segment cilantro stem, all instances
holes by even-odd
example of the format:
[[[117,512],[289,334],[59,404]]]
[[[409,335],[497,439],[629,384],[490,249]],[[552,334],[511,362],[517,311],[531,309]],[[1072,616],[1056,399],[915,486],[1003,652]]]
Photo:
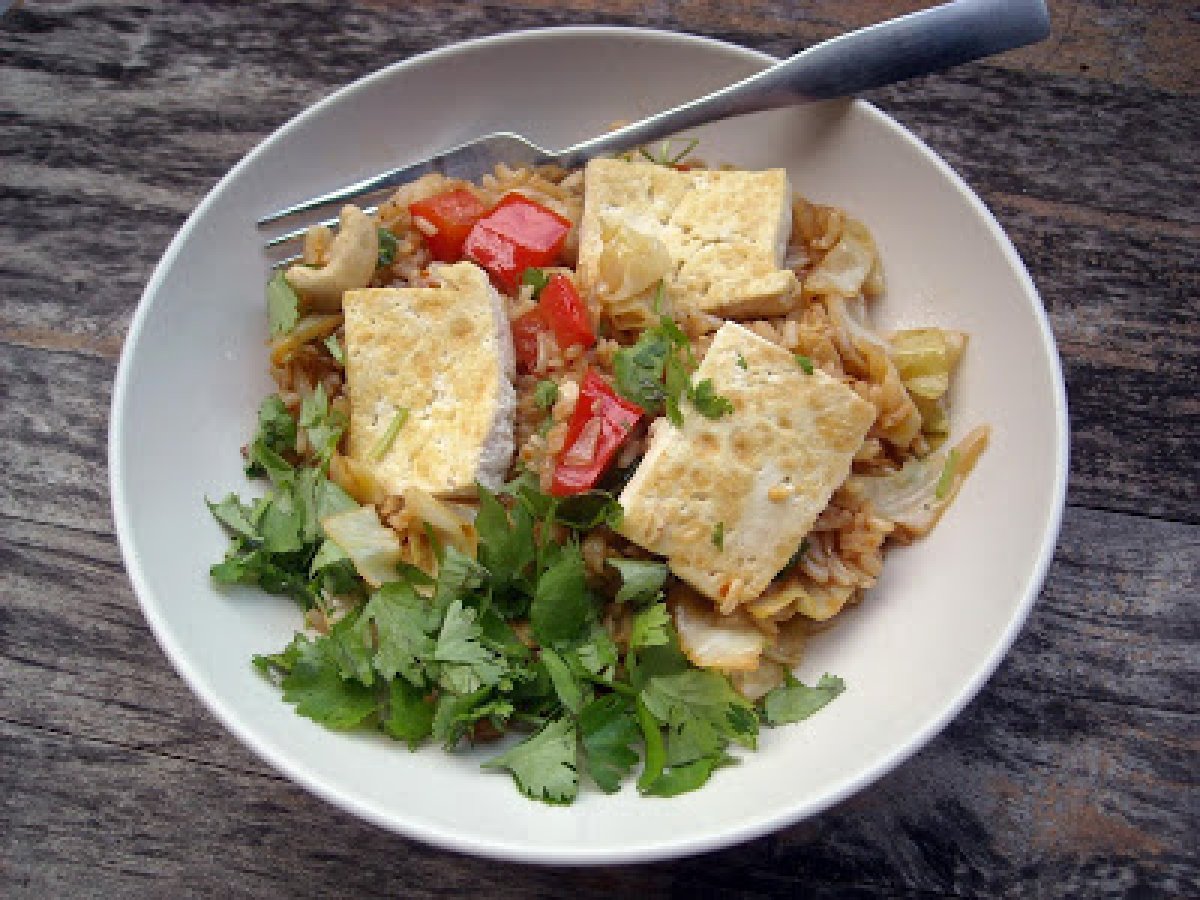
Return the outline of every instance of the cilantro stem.
[[[645,761],[642,773],[637,782],[638,789],[645,794],[662,775],[666,758],[665,746],[658,722],[639,696],[635,702],[637,720],[642,731],[645,748]]]
[[[373,449],[372,458],[376,461],[381,461],[391,448],[401,428],[407,420],[409,413],[408,408],[400,408],[396,413],[383,436]]]

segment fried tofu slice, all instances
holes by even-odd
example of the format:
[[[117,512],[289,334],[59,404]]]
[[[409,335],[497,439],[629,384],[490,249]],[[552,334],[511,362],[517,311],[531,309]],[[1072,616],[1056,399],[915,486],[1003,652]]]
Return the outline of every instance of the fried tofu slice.
[[[344,293],[346,376],[350,403],[349,456],[368,469],[385,494],[401,494],[412,486],[439,497],[471,495],[477,480],[491,489],[500,486],[514,450],[514,353],[504,303],[483,271],[470,262],[435,269],[439,287],[362,289]]]
[[[648,451],[619,498],[624,511],[620,533],[643,548],[665,557],[672,571],[727,613],[759,596],[794,554],[831,497],[848,476],[853,457],[875,417],[875,407],[819,369],[807,375],[792,354],[733,322],[720,327],[694,378],[712,380],[716,393],[729,399],[734,410],[718,419],[707,419],[685,401],[682,428],[657,420]]]
[[[585,201],[581,224],[578,272],[582,287],[597,303],[617,310],[618,316],[639,303],[647,308],[661,278],[672,308],[728,318],[743,318],[783,314],[793,307],[800,287],[794,272],[781,268],[790,234],[792,199],[786,171],[779,169],[760,171],[679,170],[647,162],[596,158],[585,169]]]

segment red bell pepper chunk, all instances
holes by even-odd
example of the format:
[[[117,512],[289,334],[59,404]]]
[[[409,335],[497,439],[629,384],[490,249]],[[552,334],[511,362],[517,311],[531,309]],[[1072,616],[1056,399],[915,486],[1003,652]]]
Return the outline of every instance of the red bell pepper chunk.
[[[540,307],[536,307],[512,320],[511,327],[516,360],[519,367],[526,371],[531,371],[535,368],[538,356],[538,335],[549,329],[545,317]]]
[[[475,223],[487,212],[487,206],[467,189],[456,189],[409,204],[410,213],[427,221],[438,230],[433,234],[423,234],[425,242],[436,260],[443,262],[456,262],[461,258],[464,242]]]
[[[510,294],[515,294],[526,267],[547,267],[555,262],[571,227],[570,221],[542,205],[518,193],[508,193],[494,208],[475,223],[468,234],[463,247],[463,255],[489,272],[498,286]]]
[[[642,408],[617,395],[610,385],[593,369],[589,369],[582,383],[578,400],[569,423],[563,447],[558,456],[553,474],[550,493],[555,496],[568,496],[591,489],[609,466],[617,452],[643,414]]]
[[[587,308],[570,279],[559,272],[551,276],[539,296],[539,305],[561,348],[577,345],[592,347],[596,341]]]

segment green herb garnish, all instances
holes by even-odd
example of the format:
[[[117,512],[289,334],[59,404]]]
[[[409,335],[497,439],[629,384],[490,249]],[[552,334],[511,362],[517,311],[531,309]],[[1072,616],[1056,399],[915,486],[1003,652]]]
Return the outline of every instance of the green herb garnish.
[[[378,227],[378,248],[377,267],[386,267],[392,265],[396,258],[398,250],[398,242],[396,236],[386,228]]]
[[[409,416],[409,410],[401,407],[394,415],[388,427],[372,451],[371,455],[374,460],[381,461],[387,454]]]
[[[690,400],[696,410],[708,418],[718,418],[732,411],[732,402],[716,393],[710,378],[693,385],[692,374],[696,367],[696,361],[688,337],[669,316],[661,316],[658,325],[645,330],[634,345],[617,350],[613,360],[614,384],[620,394],[640,406],[650,415],[664,414],[677,428],[683,423],[682,398]],[[659,296],[664,290],[660,281]]]
[[[693,151],[699,142],[699,138],[691,138],[681,150],[672,151],[672,140],[665,140],[660,146],[657,154],[653,153],[644,146],[639,148],[641,155],[648,160],[659,165],[670,167],[676,166]]]
[[[748,370],[748,364],[743,354],[739,351],[736,356],[736,364],[744,370]]]
[[[809,357],[802,354],[796,353],[795,358],[797,363],[804,372],[809,375],[814,374],[814,363]]]
[[[521,280],[521,284],[531,286],[533,290],[532,296],[535,301],[548,283],[549,278],[542,269],[535,267],[529,267],[524,270]]]
[[[552,380],[548,379],[543,379],[538,382],[535,388],[534,395],[535,404],[542,410],[550,410],[554,405],[558,398],[559,390],[558,384]]]
[[[269,281],[266,288],[269,334],[273,338],[286,334],[294,328],[299,318],[299,298],[282,271],[278,271]]]
[[[330,334],[325,338],[324,345],[327,349],[334,360],[344,367],[345,364],[345,357],[344,350],[335,334]]]
[[[725,530],[723,522],[718,522],[713,530],[711,538],[712,544],[719,550],[723,550],[724,546],[724,542]]]

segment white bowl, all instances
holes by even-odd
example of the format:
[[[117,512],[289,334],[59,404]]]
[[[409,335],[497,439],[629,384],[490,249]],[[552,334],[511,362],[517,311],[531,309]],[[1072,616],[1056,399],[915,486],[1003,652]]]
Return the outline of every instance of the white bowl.
[[[555,148],[734,81],[771,63],[764,54],[697,37],[644,30],[586,27],[516,33],[461,44],[391,66],[336,93],[285,125],[249,154],[215,187],[173,240],[145,291],[125,345],[114,392],[110,439],[111,492],[122,553],[147,619],[174,666],[224,725],[274,767],[333,804],[401,834],[455,850],[507,859],[570,864],[646,861],[723,847],[799,821],[868,785],[921,747],[978,691],[1013,641],[1038,591],[1056,540],[1067,477],[1067,423],[1060,365],[1038,294],[1012,246],[983,204],[938,157],[892,119],[864,102],[836,103],[756,115],[697,130],[703,158],[751,167],[787,166],[797,192],[846,208],[869,225],[882,249],[889,291],[876,309],[878,325],[937,324],[967,331],[973,336],[952,396],[955,437],[976,423],[991,423],[993,442],[941,524],[926,541],[890,553],[881,584],[831,632],[814,642],[799,674],[809,680],[828,670],[846,679],[848,691],[807,723],[765,732],[759,749],[694,793],[670,800],[641,798],[631,784],[612,797],[587,789],[572,807],[553,808],[521,798],[507,777],[479,771],[480,754],[429,747],[416,753],[380,736],[333,733],[298,715],[250,665],[250,655],[283,647],[301,620],[293,602],[248,590],[218,591],[207,570],[227,541],[202,501],[247,489],[238,448],[251,435],[257,403],[273,388],[266,374],[263,286],[269,269],[253,220],[267,210],[491,131],[512,130]]]

